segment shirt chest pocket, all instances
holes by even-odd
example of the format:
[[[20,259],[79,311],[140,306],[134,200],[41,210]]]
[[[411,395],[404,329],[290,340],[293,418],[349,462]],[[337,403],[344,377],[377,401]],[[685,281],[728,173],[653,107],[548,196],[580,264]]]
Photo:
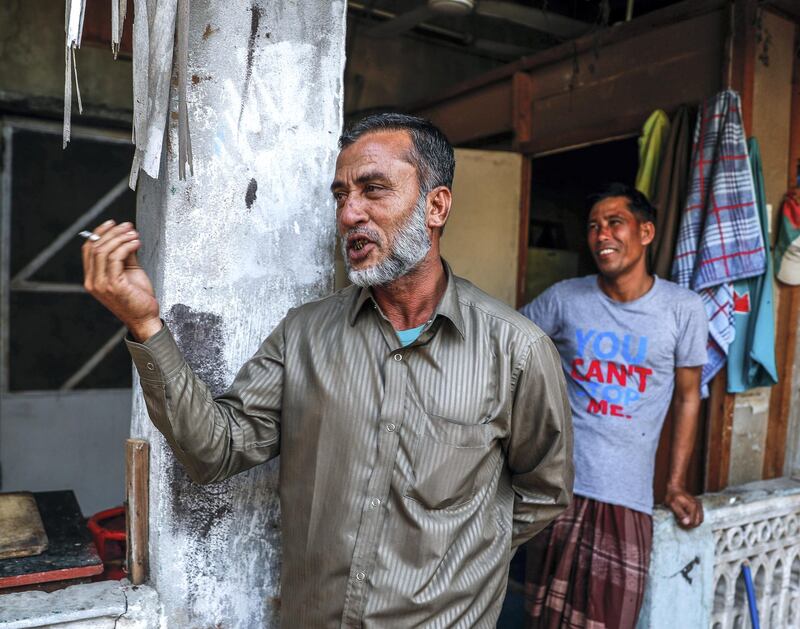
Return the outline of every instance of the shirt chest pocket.
[[[500,453],[500,449],[491,426],[487,424],[470,425],[457,423],[442,417],[422,413],[419,419],[412,465],[412,479],[405,493],[405,497],[419,502],[428,509],[435,510],[458,507],[472,500],[480,489],[489,483],[496,468]]]

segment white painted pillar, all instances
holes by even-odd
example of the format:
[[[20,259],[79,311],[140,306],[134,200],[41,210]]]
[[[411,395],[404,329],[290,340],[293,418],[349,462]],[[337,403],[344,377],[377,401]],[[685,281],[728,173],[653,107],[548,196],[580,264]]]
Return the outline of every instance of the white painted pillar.
[[[140,173],[137,218],[144,245],[142,261],[154,281],[164,317],[190,363],[216,394],[222,391],[290,307],[330,292],[333,284],[334,210],[328,189],[332,177],[342,117],[345,0],[193,0],[191,7],[189,46],[189,112],[195,176],[179,182],[177,171],[177,115],[172,116],[160,177],[155,181]],[[278,625],[280,553],[277,467],[274,462],[218,485],[202,487],[193,484],[148,419],[137,381],[131,432],[152,442],[150,546],[151,582],[160,594],[166,627],[269,627]],[[177,100],[172,93],[172,111],[177,111]]]

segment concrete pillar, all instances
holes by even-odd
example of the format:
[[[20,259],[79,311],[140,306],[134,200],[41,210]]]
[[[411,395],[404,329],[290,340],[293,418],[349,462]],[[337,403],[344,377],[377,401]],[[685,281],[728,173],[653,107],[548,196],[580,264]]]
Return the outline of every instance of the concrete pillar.
[[[191,6],[189,45],[189,108],[195,175],[182,182],[177,175],[177,113],[172,116],[159,180],[140,175],[137,217],[144,245],[142,261],[153,279],[164,317],[191,365],[216,394],[224,390],[242,364],[291,307],[330,292],[333,281],[334,210],[328,188],[333,175],[337,140],[342,121],[345,6],[344,0],[195,0]],[[276,464],[272,463],[211,487],[194,486],[149,421],[136,381],[131,435],[148,439],[152,445],[150,545],[151,580],[162,602],[165,626],[186,628],[277,626],[279,605],[280,538]],[[172,111],[177,111],[177,100],[172,94]]]

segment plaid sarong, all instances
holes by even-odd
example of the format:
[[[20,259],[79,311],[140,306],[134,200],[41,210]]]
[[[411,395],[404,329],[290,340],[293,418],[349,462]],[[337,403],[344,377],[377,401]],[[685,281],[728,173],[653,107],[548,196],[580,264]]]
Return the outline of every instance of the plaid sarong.
[[[649,563],[652,538],[652,518],[644,513],[575,495],[573,504],[543,531],[526,545],[527,558],[525,591],[528,629],[634,629],[642,603]]]
[[[736,92],[727,90],[703,102],[695,128],[690,187],[681,221],[672,273],[672,280],[699,293],[704,302],[709,320],[709,361],[703,369],[702,382],[704,388],[723,365],[730,345],[734,337],[733,312],[733,282],[764,274],[766,257],[755,198],[755,193],[741,118],[740,98]]]

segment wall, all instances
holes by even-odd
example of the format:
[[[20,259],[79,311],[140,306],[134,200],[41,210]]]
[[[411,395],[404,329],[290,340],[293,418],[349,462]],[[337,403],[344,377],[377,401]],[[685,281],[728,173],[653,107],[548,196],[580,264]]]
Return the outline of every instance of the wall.
[[[0,4],[0,109],[5,102],[21,100],[28,103],[38,102],[56,110],[63,103],[64,85],[64,0],[4,0]],[[105,110],[131,110],[131,61],[121,59],[114,61],[109,49],[85,46],[76,52],[79,85],[83,102],[90,111]],[[73,119],[76,124],[81,120],[75,104],[73,112]],[[132,2],[130,2],[128,20],[132,14]]]
[[[345,75],[345,114],[379,107],[396,108],[434,97],[446,88],[496,67],[502,63],[484,57],[466,53],[449,46],[421,40],[410,36],[383,38],[374,38],[367,35],[368,23],[348,18],[348,57]]]
[[[63,489],[74,489],[84,515],[88,516],[101,510],[122,504],[124,497],[124,444],[128,434],[131,403],[131,390],[118,390],[26,393],[0,396],[0,467],[2,471],[2,491],[45,491]]]
[[[775,220],[785,192],[788,168],[791,109],[792,72],[794,54],[794,24],[788,20],[765,11],[762,18],[762,37],[770,41],[768,48],[758,47],[756,55],[753,90],[752,134],[759,140],[767,202],[772,205]],[[770,396],[770,388],[759,388],[736,396],[734,412],[729,483],[735,485],[761,479],[762,475]],[[758,58],[766,52],[767,60]]]
[[[456,168],[453,186],[453,206],[442,241],[442,255],[450,264],[456,274],[466,278],[488,293],[509,305],[515,307],[518,258],[518,247],[522,162],[521,156],[514,153],[456,149]]]
[[[789,429],[787,437],[787,449],[784,470],[784,475],[790,475],[796,478],[800,478],[800,365],[796,364],[800,361],[800,335],[798,335],[795,350],[796,363],[793,370],[792,389],[792,394],[788,419],[789,425]]]

